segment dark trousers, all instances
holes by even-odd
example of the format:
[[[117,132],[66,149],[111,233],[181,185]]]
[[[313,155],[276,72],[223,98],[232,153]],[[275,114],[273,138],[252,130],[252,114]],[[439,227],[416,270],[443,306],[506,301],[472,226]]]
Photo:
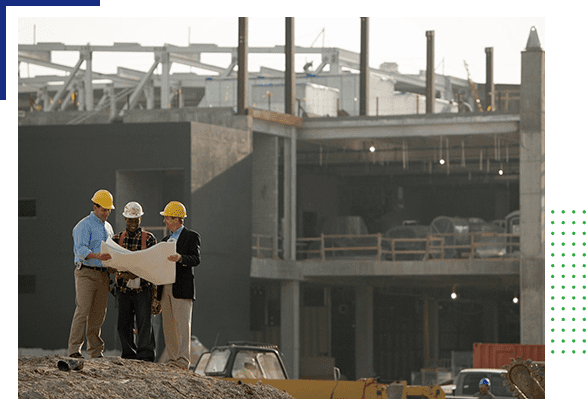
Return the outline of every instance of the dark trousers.
[[[117,291],[118,309],[118,324],[117,328],[122,347],[122,358],[137,359],[151,362],[155,360],[155,345],[154,332],[151,320],[151,288],[148,287],[139,292],[129,289],[125,292]],[[136,319],[137,336],[136,343],[134,335],[135,319]]]

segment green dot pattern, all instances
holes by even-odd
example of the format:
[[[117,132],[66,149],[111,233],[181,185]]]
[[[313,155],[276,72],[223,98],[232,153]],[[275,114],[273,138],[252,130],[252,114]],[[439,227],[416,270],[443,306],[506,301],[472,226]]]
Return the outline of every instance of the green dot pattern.
[[[549,211],[546,215],[545,231],[546,261],[546,318],[546,350],[548,355],[571,356],[586,355],[586,209],[557,209]]]

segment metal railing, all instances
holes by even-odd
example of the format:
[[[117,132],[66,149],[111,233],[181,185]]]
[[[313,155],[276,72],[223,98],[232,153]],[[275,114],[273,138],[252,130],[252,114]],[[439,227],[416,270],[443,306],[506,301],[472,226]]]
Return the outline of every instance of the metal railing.
[[[280,259],[279,254],[283,250],[278,248],[278,241],[274,236],[262,234],[253,234],[253,244],[252,248],[254,252],[253,251],[253,256],[259,258],[265,258]]]
[[[516,256],[512,253],[519,248],[519,234],[510,234],[486,232],[475,232],[467,234],[455,233],[441,233],[429,234],[425,237],[419,238],[391,238],[385,237],[381,234],[353,235],[348,234],[322,235],[318,237],[297,238],[297,260],[314,259],[325,260],[329,259],[354,258],[395,261],[402,260],[432,260],[487,258],[491,259]],[[280,259],[282,251],[278,242],[275,237],[269,235],[253,234],[253,256],[260,258],[267,258]]]

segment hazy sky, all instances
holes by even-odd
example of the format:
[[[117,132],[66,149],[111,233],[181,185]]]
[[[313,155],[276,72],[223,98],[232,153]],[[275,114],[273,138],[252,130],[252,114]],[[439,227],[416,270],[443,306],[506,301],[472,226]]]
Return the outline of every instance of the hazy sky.
[[[378,68],[382,62],[397,62],[401,73],[418,73],[426,68],[426,31],[433,30],[435,35],[435,58],[436,72],[466,78],[465,60],[468,64],[472,78],[477,82],[485,82],[485,47],[493,47],[495,83],[520,83],[520,54],[525,48],[531,27],[536,27],[543,49],[547,48],[546,39],[545,18],[520,18],[514,17],[478,18],[403,18],[381,17],[370,17],[370,67]],[[162,45],[166,43],[183,46],[193,43],[212,43],[221,46],[237,47],[238,17],[148,18],[125,17],[75,18],[58,17],[54,18],[21,18],[18,22],[18,43],[60,42],[70,45],[110,45],[116,42],[132,42],[144,45]],[[360,53],[360,17],[295,17],[295,41],[298,46],[311,47],[336,47]],[[249,17],[249,47],[285,45],[285,17]],[[130,55],[118,53],[94,53],[93,70],[105,73],[115,73],[116,65],[147,71],[153,61],[152,54],[134,53]],[[284,55],[273,56],[249,54],[250,70],[257,70],[260,65],[284,70]],[[74,65],[80,54],[73,52],[54,53],[54,62]],[[314,61],[314,68],[320,64],[320,56],[296,54],[296,63],[298,71],[308,61]],[[219,57],[205,54],[202,61],[227,66],[230,62],[230,56]],[[21,66],[21,76],[53,73],[43,68]],[[176,64],[172,71],[184,72],[187,67]]]

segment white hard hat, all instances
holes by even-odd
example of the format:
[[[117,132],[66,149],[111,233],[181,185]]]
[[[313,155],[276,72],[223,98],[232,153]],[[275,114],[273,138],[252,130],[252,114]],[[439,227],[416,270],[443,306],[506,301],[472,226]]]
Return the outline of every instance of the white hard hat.
[[[144,214],[142,206],[137,202],[133,201],[131,201],[125,205],[124,210],[122,215],[127,218],[136,218],[140,217]]]

